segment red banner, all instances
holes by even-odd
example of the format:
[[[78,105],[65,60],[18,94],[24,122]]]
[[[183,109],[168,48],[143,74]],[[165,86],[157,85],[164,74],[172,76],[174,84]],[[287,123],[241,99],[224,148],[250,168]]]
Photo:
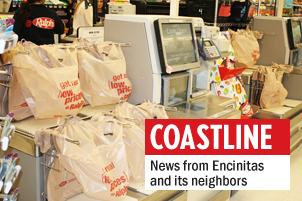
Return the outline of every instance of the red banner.
[[[216,119],[194,120],[184,120],[172,119],[164,120],[156,119],[154,120],[146,120],[146,139],[145,137],[146,146],[145,151],[146,155],[290,155],[290,120],[284,120],[220,120]]]

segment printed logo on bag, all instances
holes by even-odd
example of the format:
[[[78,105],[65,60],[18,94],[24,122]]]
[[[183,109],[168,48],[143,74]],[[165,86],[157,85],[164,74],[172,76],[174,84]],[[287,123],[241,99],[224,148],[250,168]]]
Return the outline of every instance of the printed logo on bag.
[[[115,166],[113,162],[110,162],[110,163],[106,165],[104,169],[102,171],[102,183],[108,185],[110,193],[111,196],[116,197],[122,197],[126,195],[128,190],[128,176],[124,171],[123,174],[116,177],[113,177],[114,174],[111,173],[114,172],[116,167]]]
[[[121,100],[127,100],[131,94],[132,90],[131,83],[129,82],[127,74],[120,74],[112,77],[112,80],[109,80],[108,84],[110,89],[116,89],[119,97],[120,97]]]
[[[39,18],[35,18],[32,22],[33,25],[39,28],[51,30],[52,29],[54,29],[55,25],[55,23],[53,19],[45,17],[41,17]]]
[[[79,80],[69,81],[68,80],[61,83],[60,84],[60,91],[58,95],[58,98],[64,101],[65,110],[76,110],[82,108],[82,107],[85,103],[83,96],[83,94],[81,91],[73,90],[78,87],[79,87]]]
[[[70,183],[75,182],[73,181],[77,181],[76,178],[73,178],[68,180],[62,181],[63,182],[59,183],[59,187],[63,187]]]
[[[21,105],[20,103],[20,107],[28,107],[28,104],[25,102],[24,101]]]

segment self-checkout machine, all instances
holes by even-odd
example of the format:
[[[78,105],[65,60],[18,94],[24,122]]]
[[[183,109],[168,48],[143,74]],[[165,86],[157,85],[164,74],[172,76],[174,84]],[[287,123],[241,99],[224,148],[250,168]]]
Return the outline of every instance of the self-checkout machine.
[[[193,18],[193,24],[195,28],[196,37],[198,48],[199,55],[200,59],[200,68],[190,70],[189,97],[188,102],[185,106],[191,106],[187,112],[189,117],[191,113],[199,115],[198,110],[199,109],[195,110],[196,106],[204,104],[202,108],[206,108],[204,111],[215,113],[213,110],[217,109],[215,115],[209,118],[230,118],[240,118],[239,111],[234,110],[236,104],[233,99],[225,98],[216,96],[214,91],[211,86],[210,71],[216,64],[222,58],[228,56],[229,52],[229,42],[225,36],[221,33],[219,27],[211,26],[206,26],[201,23],[196,23],[195,20],[200,21],[197,19]],[[223,112],[219,112],[222,106],[224,108]]]
[[[255,114],[255,118],[262,119],[274,118],[283,119],[290,119],[291,123],[291,151],[295,150],[302,142],[302,92],[300,88],[302,80],[302,73],[297,70],[302,68],[302,33],[301,18],[269,17],[271,16],[255,16],[252,26],[253,30],[259,31],[263,33],[263,38],[259,41],[260,49],[260,56],[258,64],[263,65],[270,65],[274,62],[280,64],[289,64],[294,66],[294,71],[289,74],[285,74],[283,80],[283,84],[289,93],[287,99],[282,107],[269,109],[263,109],[259,112]]]
[[[169,111],[168,114],[171,118],[225,118],[240,117],[235,109],[233,100],[219,97],[213,95],[209,95],[209,83],[203,79],[208,79],[208,71],[206,67],[201,67],[194,24],[192,18],[184,17],[154,16],[146,15],[106,15],[105,22],[105,32],[104,36],[105,40],[129,44],[129,46],[123,48],[124,53],[127,65],[127,74],[133,85],[133,92],[129,99],[129,103],[138,104],[147,100],[170,107],[177,108],[177,111]],[[212,44],[208,39],[204,46],[210,56],[215,56],[211,47]],[[205,196],[212,197],[219,192],[207,192]],[[136,191],[143,191],[142,187],[135,187]],[[191,192],[180,195],[187,196]],[[182,193],[175,191],[176,194]]]
[[[202,88],[205,92],[207,89],[207,82],[200,78],[199,72],[204,70],[201,67],[198,50],[198,46],[192,18],[184,17],[154,16],[146,15],[107,15],[105,21],[105,40],[129,44],[129,46],[123,48],[127,64],[127,73],[133,85],[133,92],[129,99],[129,103],[138,104],[147,100],[167,106],[178,107],[178,112],[168,112],[172,117],[185,118],[207,118],[217,114],[219,111],[209,111],[203,103],[198,103],[198,98],[197,88]],[[231,100],[213,96],[212,97],[218,101],[209,101],[208,107],[215,104],[216,108],[223,103],[218,104],[218,102],[226,102]],[[204,92],[200,92],[202,98],[211,97],[210,95],[206,96]],[[188,104],[192,106],[192,109],[188,109]],[[225,111],[223,106],[220,111]],[[206,80],[208,76],[204,76]]]
[[[241,117],[239,111],[234,111],[235,101],[227,98],[223,98],[217,99],[217,96],[212,95],[209,76],[210,70],[216,63],[218,59],[228,56],[229,52],[229,46],[228,41],[225,36],[221,33],[219,27],[213,26],[206,26],[202,23],[199,22],[201,18],[193,19],[194,24],[200,59],[200,68],[191,70],[189,75],[191,76],[189,89],[192,90],[189,92],[190,96],[189,103],[187,103],[187,113],[191,114],[190,113],[196,106],[196,102],[203,105],[209,111],[218,108],[217,105],[226,109],[222,112],[217,112],[216,118],[222,118],[237,119]],[[230,191],[187,191],[187,201],[198,201],[202,200],[213,201],[224,201],[229,200],[230,196]],[[215,115],[214,116],[209,118],[215,118]]]

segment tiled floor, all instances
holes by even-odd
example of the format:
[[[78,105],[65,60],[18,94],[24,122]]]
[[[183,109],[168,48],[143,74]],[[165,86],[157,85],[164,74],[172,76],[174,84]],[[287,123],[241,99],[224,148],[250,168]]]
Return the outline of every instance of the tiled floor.
[[[291,161],[291,190],[289,191],[240,191],[235,194],[232,198],[231,201],[302,201],[302,146],[300,146],[293,154],[292,152]]]

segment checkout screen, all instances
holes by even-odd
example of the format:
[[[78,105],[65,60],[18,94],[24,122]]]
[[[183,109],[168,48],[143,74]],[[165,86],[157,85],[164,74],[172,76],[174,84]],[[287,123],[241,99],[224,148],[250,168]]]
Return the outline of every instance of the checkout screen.
[[[172,66],[175,65],[179,65],[184,64],[193,63],[197,62],[197,60],[195,52],[195,47],[193,35],[191,25],[190,23],[183,23],[179,24],[173,23],[165,23],[167,24],[162,24],[163,42],[163,46],[165,50],[166,54],[166,56],[167,64]]]
[[[301,43],[301,33],[300,22],[298,21],[292,21],[292,28],[294,43],[295,45]]]

